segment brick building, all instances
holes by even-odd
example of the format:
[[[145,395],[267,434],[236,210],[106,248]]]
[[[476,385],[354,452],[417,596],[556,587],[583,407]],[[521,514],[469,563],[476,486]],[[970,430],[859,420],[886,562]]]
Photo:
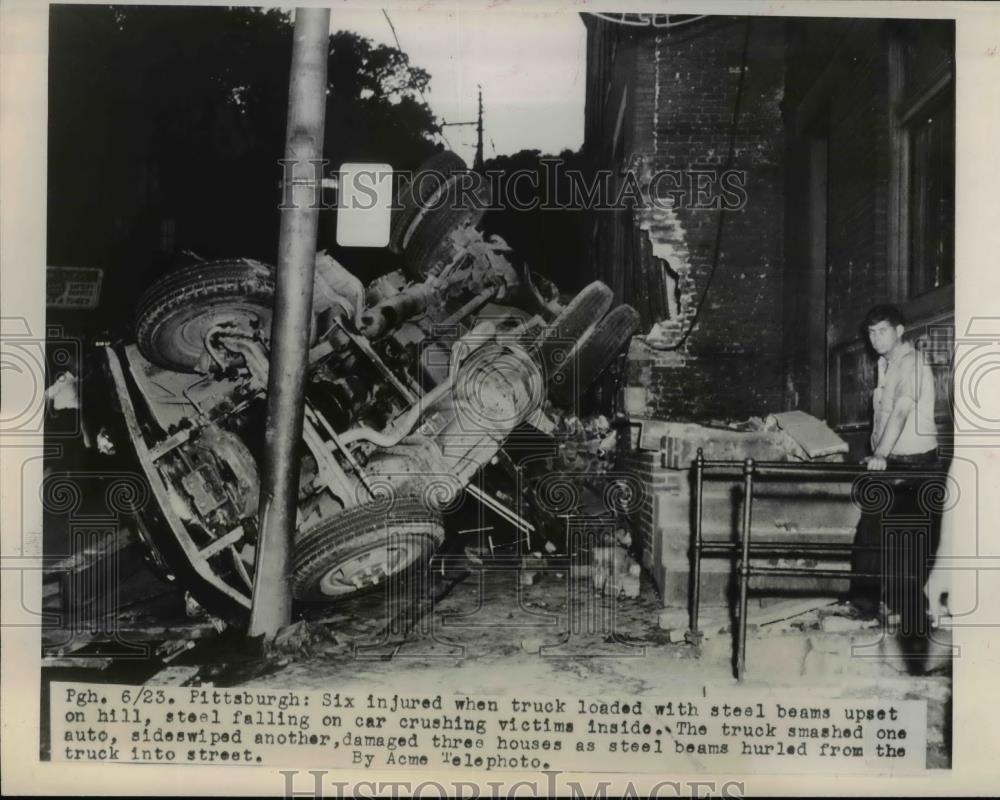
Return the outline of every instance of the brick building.
[[[682,420],[741,419],[783,409],[802,408],[824,419],[859,448],[863,442],[874,363],[859,336],[860,317],[876,301],[900,303],[916,334],[953,321],[954,248],[954,24],[950,21],[707,17],[668,27],[625,23],[594,15],[582,15],[588,30],[585,156],[591,170],[609,170],[618,185],[636,175],[644,200],[631,208],[592,211],[588,222],[589,270],[640,311],[645,337],[635,337],[630,351],[625,406],[630,416]],[[946,376],[941,371],[941,422],[947,422]]]
[[[638,307],[645,331],[660,322],[663,349],[653,349],[638,337],[632,347],[626,405],[630,415],[691,419],[736,417],[780,407],[784,389],[781,330],[774,323],[781,311],[783,254],[783,144],[780,135],[784,70],[782,25],[754,23],[750,44],[757,57],[743,75],[740,68],[747,29],[746,20],[705,20],[668,32],[585,16],[589,30],[585,154],[593,169],[610,169],[619,182],[630,164],[638,170],[644,192],[678,192],[675,209],[662,202],[643,203],[647,207],[594,213],[590,232],[593,275],[608,282],[619,296]],[[734,168],[747,170],[746,206],[734,212],[715,208],[725,200],[718,177],[726,168],[731,145]],[[651,189],[646,181],[660,170],[682,173]],[[733,138],[731,112],[739,92],[743,111]],[[699,313],[697,303],[718,256],[715,274]],[[720,215],[725,216],[718,254],[715,249]],[[680,342],[697,315],[694,331]]]
[[[588,219],[589,270],[640,311],[644,335],[632,338],[622,406],[631,420],[688,421],[741,420],[775,411],[802,409],[824,420],[850,444],[852,458],[864,455],[870,426],[870,395],[876,375],[874,358],[861,337],[861,317],[875,302],[896,302],[909,320],[908,336],[948,344],[954,321],[954,22],[751,17],[656,18],[657,25],[583,14],[588,33],[584,156],[591,170],[609,170],[616,185],[636,178],[642,201],[629,208],[594,210]],[[649,566],[676,572],[663,597],[669,603],[686,599],[687,534],[665,532],[680,523],[660,517],[687,490],[683,463],[666,468],[659,452],[632,446],[623,453],[623,466],[643,477],[652,490],[635,517]],[[945,354],[936,368],[939,432],[950,430],[950,369]]]

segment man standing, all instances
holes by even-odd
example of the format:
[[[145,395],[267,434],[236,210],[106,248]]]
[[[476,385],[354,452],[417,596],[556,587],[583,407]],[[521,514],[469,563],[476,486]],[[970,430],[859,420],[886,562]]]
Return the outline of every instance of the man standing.
[[[865,316],[864,325],[868,340],[878,357],[878,381],[872,397],[873,411],[871,455],[864,460],[869,470],[882,471],[896,467],[926,466],[928,471],[891,484],[892,500],[890,508],[883,512],[862,514],[856,542],[860,547],[855,560],[855,570],[880,577],[856,579],[854,603],[863,611],[874,610],[882,600],[890,611],[899,612],[904,636],[921,636],[927,631],[926,604],[923,587],[930,561],[935,553],[939,516],[929,506],[921,489],[937,470],[938,461],[936,428],[934,418],[935,395],[932,371],[909,342],[903,340],[904,320],[896,306],[878,305]],[[900,521],[885,533],[884,522],[888,516]]]
[[[934,464],[937,460],[937,441],[934,417],[935,396],[933,378],[929,365],[920,358],[911,344],[903,340],[904,320],[898,308],[888,305],[878,305],[867,314],[864,323],[870,344],[878,356],[878,384],[873,393],[873,423],[871,439],[872,454],[866,461],[869,470],[884,470],[888,465],[911,464]]]

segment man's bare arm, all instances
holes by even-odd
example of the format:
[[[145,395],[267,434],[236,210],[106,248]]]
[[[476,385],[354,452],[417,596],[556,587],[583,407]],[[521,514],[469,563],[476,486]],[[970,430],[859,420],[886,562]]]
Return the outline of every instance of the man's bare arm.
[[[874,448],[873,455],[867,462],[869,470],[884,470],[886,466],[886,460],[891,453],[903,430],[907,416],[914,407],[913,399],[905,395],[898,398],[894,404],[891,413],[881,437]]]

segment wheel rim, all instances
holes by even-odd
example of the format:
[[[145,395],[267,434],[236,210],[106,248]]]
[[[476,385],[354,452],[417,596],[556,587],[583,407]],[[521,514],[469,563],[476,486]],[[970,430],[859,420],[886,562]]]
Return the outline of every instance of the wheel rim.
[[[476,351],[463,363],[456,391],[460,416],[470,424],[470,430],[493,433],[513,427],[541,402],[544,396],[544,386],[540,370],[528,354],[520,348],[505,346],[485,346]]]
[[[255,331],[269,332],[271,311],[263,306],[239,301],[235,299],[224,304],[207,307],[194,306],[172,315],[162,322],[154,337],[155,345],[159,354],[177,365],[191,368],[197,365],[205,352],[205,337],[213,327],[223,325],[249,335]]]
[[[316,586],[318,593],[327,597],[335,597],[350,594],[382,583],[385,579],[402,571],[415,562],[423,550],[421,543],[416,537],[410,536],[391,543],[374,545],[355,554],[324,572]]]

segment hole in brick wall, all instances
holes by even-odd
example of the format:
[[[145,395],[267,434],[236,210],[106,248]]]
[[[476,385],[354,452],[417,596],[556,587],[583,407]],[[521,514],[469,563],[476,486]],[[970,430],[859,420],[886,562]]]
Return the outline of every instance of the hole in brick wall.
[[[666,317],[658,321],[675,320],[679,317],[680,292],[679,285],[679,275],[673,270],[668,262],[664,260],[660,260],[661,279],[666,303]]]

